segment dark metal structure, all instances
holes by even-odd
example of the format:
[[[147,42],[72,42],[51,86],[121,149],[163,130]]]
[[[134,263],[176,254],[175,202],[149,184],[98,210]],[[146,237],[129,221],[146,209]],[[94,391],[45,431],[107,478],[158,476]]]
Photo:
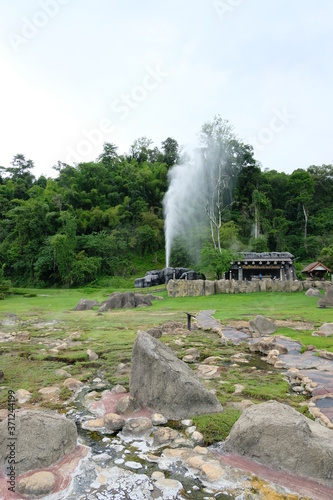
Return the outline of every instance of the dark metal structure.
[[[136,279],[134,284],[135,288],[142,288],[154,286],[163,284],[167,284],[171,279],[176,280],[181,279],[188,280],[192,280],[205,279],[205,276],[202,274],[186,268],[177,268],[169,267],[161,270],[157,270],[147,271],[145,277]]]
[[[237,254],[235,260],[231,262],[230,271],[224,274],[226,279],[232,279],[241,281],[246,280],[245,281],[271,279],[282,280],[293,280],[297,279],[294,264],[294,256],[288,252],[265,252],[263,253],[247,252]]]

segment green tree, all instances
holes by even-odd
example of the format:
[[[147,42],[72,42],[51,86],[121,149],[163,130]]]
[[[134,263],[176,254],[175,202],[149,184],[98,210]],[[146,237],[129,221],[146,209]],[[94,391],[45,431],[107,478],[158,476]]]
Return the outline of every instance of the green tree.
[[[198,269],[202,272],[209,277],[214,277],[215,279],[219,279],[224,278],[224,274],[230,269],[230,263],[234,258],[234,254],[227,250],[221,248],[221,252],[214,248],[210,245],[206,245],[202,250],[200,260],[198,265]]]
[[[290,175],[289,180],[289,192],[292,198],[290,201],[291,204],[295,204],[301,207],[303,212],[304,218],[304,246],[307,251],[307,233],[309,213],[309,208],[313,198],[314,192],[314,181],[310,174],[306,171],[301,169],[297,169]]]
[[[271,207],[270,201],[268,199],[265,194],[261,192],[257,189],[255,189],[252,194],[252,207],[254,214],[254,238],[257,239],[261,235],[261,231],[260,231],[262,223],[261,220],[262,214]]]
[[[227,211],[227,207],[231,207],[233,203],[233,191],[236,185],[237,179],[242,169],[250,165],[254,165],[254,161],[251,147],[244,144],[238,141],[233,131],[232,127],[227,120],[223,120],[220,116],[215,116],[212,122],[208,122],[204,124],[201,130],[200,138],[202,146],[201,152],[206,174],[205,184],[208,186],[208,198],[206,204],[206,212],[210,221],[211,237],[214,247],[220,254],[222,249],[220,238],[220,230],[222,226],[223,218]]]
[[[320,253],[319,260],[324,264],[333,272],[333,244],[323,248],[322,249]]]
[[[86,256],[84,250],[78,254],[72,264],[72,268],[70,274],[70,283],[76,286],[81,286],[85,284],[93,281],[100,275],[101,269],[102,259],[99,257],[90,257]]]
[[[9,293],[11,285],[11,281],[5,278],[4,273],[5,264],[1,265],[0,263],[0,300],[3,300]]]
[[[71,284],[71,273],[75,257],[76,235],[76,224],[75,219],[67,212],[62,214],[61,218],[63,226],[59,232],[53,236],[49,237],[48,241],[53,253],[53,272],[58,271],[61,283],[68,286]]]
[[[179,146],[177,141],[169,137],[164,141],[162,142],[163,160],[166,164],[168,168],[170,168],[179,162],[180,158],[179,153]]]

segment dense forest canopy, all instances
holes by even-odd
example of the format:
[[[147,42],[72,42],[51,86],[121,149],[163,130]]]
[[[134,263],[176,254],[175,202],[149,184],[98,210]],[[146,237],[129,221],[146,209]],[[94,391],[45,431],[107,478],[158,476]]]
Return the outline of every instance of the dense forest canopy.
[[[145,137],[134,142],[127,155],[118,154],[116,145],[107,142],[96,161],[71,166],[60,162],[54,167],[56,178],[34,177],[34,163],[22,154],[17,154],[9,167],[0,167],[0,263],[3,279],[10,280],[15,286],[81,286],[111,276],[138,275],[137,257],[149,258],[151,262],[160,262],[164,253],[164,223],[162,202],[168,187],[168,171],[181,160],[180,147],[175,139],[167,138],[158,149]],[[211,207],[207,204],[207,229],[210,222],[215,232],[213,241],[209,230],[202,233],[202,250],[199,262],[194,262],[190,250],[179,237],[174,243],[171,258],[171,265],[194,265],[201,270],[219,275],[225,267],[229,255],[236,251],[289,251],[297,257],[299,262],[308,262],[320,258],[329,267],[333,268],[333,165],[311,166],[306,170],[297,169],[291,174],[263,169],[255,162],[252,146],[241,143],[228,129],[222,138],[217,132],[219,126],[223,128],[227,123],[216,117],[213,122],[204,125],[201,131],[206,143],[201,150],[205,161],[210,161],[209,143],[213,141],[216,148],[221,140],[230,153],[224,167],[232,172],[231,183],[222,176],[218,178],[223,189],[219,198],[221,205],[217,215],[212,211],[217,207],[215,199]]]

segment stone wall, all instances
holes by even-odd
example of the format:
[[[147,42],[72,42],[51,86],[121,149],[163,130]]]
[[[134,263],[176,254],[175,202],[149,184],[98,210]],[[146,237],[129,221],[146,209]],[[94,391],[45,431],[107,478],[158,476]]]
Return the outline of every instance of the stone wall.
[[[283,281],[266,279],[268,280],[248,281],[224,280],[218,280],[214,281],[204,280],[189,281],[183,280],[170,280],[167,285],[168,295],[171,297],[196,296],[211,295],[223,293],[240,293],[263,292],[267,291],[274,292],[294,292],[305,291],[311,288],[325,289],[326,286],[332,286],[331,282],[315,281]]]

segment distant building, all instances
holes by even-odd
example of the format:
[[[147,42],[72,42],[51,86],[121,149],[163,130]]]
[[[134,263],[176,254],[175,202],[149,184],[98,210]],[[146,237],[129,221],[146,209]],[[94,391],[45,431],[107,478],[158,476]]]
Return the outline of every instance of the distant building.
[[[310,264],[301,271],[301,272],[305,274],[307,279],[320,280],[324,280],[325,278],[326,273],[331,273],[331,270],[324,265],[324,264],[319,261],[317,261]]]
[[[266,252],[262,253],[248,252],[243,253],[238,253],[235,260],[231,264],[229,272],[225,273],[225,278],[243,281],[274,279],[285,281],[286,280],[296,280],[296,273],[294,265],[294,256],[288,252]]]

